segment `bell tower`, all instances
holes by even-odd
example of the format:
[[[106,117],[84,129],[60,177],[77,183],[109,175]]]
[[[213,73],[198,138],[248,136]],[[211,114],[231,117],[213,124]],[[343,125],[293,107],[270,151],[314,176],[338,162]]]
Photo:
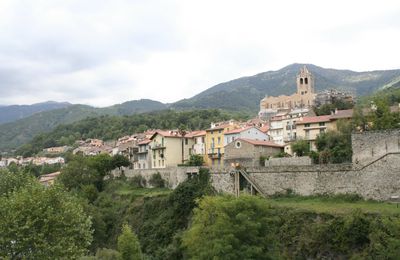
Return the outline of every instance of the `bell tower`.
[[[304,67],[300,69],[300,73],[297,76],[297,94],[302,95],[313,94],[315,93],[314,86],[314,79],[313,75],[309,72],[306,66],[304,64]]]

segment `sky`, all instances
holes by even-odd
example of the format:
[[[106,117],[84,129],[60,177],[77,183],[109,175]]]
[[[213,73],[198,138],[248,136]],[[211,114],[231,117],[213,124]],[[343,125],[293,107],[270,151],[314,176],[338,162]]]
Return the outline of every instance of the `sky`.
[[[0,0],[0,105],[30,104],[49,100],[85,104],[101,107],[138,99],[146,98],[168,103],[191,97],[219,83],[265,71],[276,70],[293,63],[310,63],[327,68],[346,69],[358,71],[400,69],[400,1],[352,0],[319,1],[211,0],[140,0]]]

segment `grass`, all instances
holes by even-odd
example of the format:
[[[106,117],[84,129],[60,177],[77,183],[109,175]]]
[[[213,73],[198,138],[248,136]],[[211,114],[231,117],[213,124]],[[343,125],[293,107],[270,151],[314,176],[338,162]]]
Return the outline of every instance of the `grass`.
[[[164,195],[170,194],[171,190],[167,188],[145,188],[135,187],[125,184],[127,185],[121,185],[116,191],[115,189],[115,194],[122,196],[146,197],[150,197]]]
[[[349,213],[355,210],[360,210],[365,213],[389,215],[400,215],[400,205],[399,207],[394,203],[373,201],[367,200],[348,200],[342,196],[338,197],[332,196],[309,196],[311,197],[293,196],[294,195],[286,197],[268,198],[267,200],[272,206],[294,208],[298,209],[314,211],[318,213],[343,214]]]

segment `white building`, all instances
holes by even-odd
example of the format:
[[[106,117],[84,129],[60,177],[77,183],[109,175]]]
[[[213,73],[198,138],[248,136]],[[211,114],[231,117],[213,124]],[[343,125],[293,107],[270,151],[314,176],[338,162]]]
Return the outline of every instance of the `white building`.
[[[190,135],[194,140],[194,142],[192,150],[192,154],[201,155],[205,155],[206,151],[205,147],[205,143],[206,131],[194,131],[196,132],[192,132]]]
[[[134,168],[137,169],[150,169],[151,167],[151,151],[150,146],[151,140],[147,139],[144,140],[139,142],[138,145],[138,150],[137,155],[138,153],[138,159],[137,163],[134,164]]]
[[[228,144],[237,139],[240,138],[248,139],[253,140],[266,141],[270,140],[269,136],[258,128],[254,126],[249,126],[244,128],[234,129],[225,133],[224,136],[224,146],[228,145]]]
[[[283,119],[286,117],[287,113],[288,112],[284,112],[278,114],[272,118],[270,120],[270,127],[268,131],[268,133],[270,137],[271,140],[278,144],[284,145],[283,127],[284,129],[283,123]]]

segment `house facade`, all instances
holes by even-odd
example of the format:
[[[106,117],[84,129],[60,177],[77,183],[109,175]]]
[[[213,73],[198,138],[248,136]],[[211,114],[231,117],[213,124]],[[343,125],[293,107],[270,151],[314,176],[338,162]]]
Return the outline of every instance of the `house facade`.
[[[235,130],[227,131],[224,135],[224,146],[228,145],[230,143],[239,138],[242,138],[256,140],[268,141],[269,140],[269,136],[258,128],[254,126],[248,126],[244,128],[233,129]]]
[[[159,168],[174,167],[184,163],[189,159],[194,141],[191,137],[186,137],[177,131],[172,130],[170,131],[156,131],[150,139],[151,141],[150,145],[151,149],[151,168]]]
[[[320,134],[330,130],[336,130],[336,124],[332,123],[330,115],[324,115],[322,116],[305,117],[300,120],[296,122],[297,134],[297,139],[305,140],[309,142],[311,150],[316,150],[315,141]]]
[[[192,155],[193,154],[200,155],[204,157],[204,156],[206,153],[206,140],[205,142],[206,136],[206,131],[202,130],[204,131],[197,131],[192,133],[191,136],[193,139]]]
[[[225,147],[224,162],[226,167],[239,164],[245,167],[256,167],[261,165],[260,159],[263,157],[266,158],[274,155],[283,151],[283,146],[275,143],[271,141],[264,141],[239,138],[230,143]]]
[[[205,158],[205,164],[210,167],[223,167],[224,143],[224,134],[230,131],[239,127],[239,125],[234,122],[224,123],[225,124],[214,125],[209,129],[206,130],[206,147],[205,145],[207,155]]]
[[[137,151],[138,160],[134,168],[139,169],[150,169],[151,167],[151,151],[150,146],[151,140],[149,139],[145,139],[145,140],[138,142],[138,153]]]

